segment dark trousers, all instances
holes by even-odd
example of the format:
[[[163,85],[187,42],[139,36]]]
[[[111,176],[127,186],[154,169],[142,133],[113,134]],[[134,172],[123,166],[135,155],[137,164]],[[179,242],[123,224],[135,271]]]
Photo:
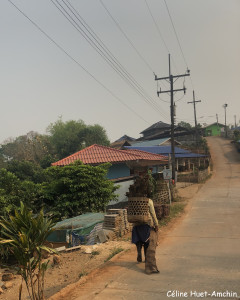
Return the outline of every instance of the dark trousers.
[[[136,244],[138,256],[137,255],[137,260],[138,262],[142,262],[142,247],[144,248],[144,252],[145,260],[146,262],[146,252],[149,244],[148,242],[144,242],[138,241]]]
[[[156,258],[155,256],[157,244],[158,238],[158,233],[156,232],[152,229],[150,233],[149,242],[149,244],[147,248],[146,254],[145,269],[146,273],[150,273],[153,271],[159,270],[158,269],[156,263]]]

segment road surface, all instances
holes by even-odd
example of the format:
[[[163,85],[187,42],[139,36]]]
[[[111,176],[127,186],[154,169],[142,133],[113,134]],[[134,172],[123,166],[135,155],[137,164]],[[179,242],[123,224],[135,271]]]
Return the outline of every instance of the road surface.
[[[76,289],[70,299],[92,299],[96,300],[103,299],[129,299],[133,300],[150,299],[200,299],[238,299],[240,295],[240,155],[229,141],[219,138],[208,138],[214,164],[214,172],[212,176],[193,199],[189,210],[182,222],[171,231],[157,249],[156,256],[160,274],[145,275],[144,270],[144,264],[136,264],[134,255],[130,253],[115,260],[93,277],[83,286]]]

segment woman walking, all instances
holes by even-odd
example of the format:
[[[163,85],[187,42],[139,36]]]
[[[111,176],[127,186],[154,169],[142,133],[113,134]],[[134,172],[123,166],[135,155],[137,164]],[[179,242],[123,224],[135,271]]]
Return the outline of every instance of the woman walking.
[[[149,211],[148,222],[147,224],[137,224],[133,227],[132,236],[132,243],[136,244],[137,250],[137,261],[142,263],[142,247],[144,248],[145,260],[145,270],[146,274],[159,273],[156,263],[156,259],[155,255],[158,238],[158,222],[154,207],[153,202],[149,197],[148,202],[148,207]]]

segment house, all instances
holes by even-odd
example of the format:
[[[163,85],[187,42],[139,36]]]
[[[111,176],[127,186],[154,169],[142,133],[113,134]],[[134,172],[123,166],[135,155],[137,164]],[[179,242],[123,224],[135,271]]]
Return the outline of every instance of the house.
[[[142,134],[144,139],[146,139],[157,134],[163,133],[167,130],[171,130],[171,125],[163,122],[162,121],[158,121],[160,122],[155,123],[141,132],[139,133]]]
[[[208,125],[204,127],[204,135],[207,136],[221,136],[221,132],[224,131],[225,127],[226,126],[220,123],[216,122],[215,123]]]
[[[131,175],[131,171],[137,168],[143,168],[162,165],[166,165],[168,160],[166,156],[151,153],[147,153],[143,151],[136,151],[134,152],[126,150],[119,150],[104,146],[94,144],[67,157],[52,164],[54,166],[64,166],[72,163],[75,161],[79,160],[86,164],[97,165],[109,162],[112,164],[107,175],[108,179],[114,179],[116,180],[120,178],[128,177]]]
[[[54,166],[64,166],[72,163],[75,161],[80,160],[85,164],[89,164],[94,166],[105,163],[111,163],[107,176],[108,179],[114,181],[120,187],[117,193],[118,195],[118,202],[110,203],[110,205],[115,204],[119,202],[123,202],[127,201],[126,193],[133,182],[135,176],[144,173],[146,173],[149,169],[158,171],[160,168],[164,169],[164,166],[168,165],[168,158],[162,155],[151,153],[146,152],[139,150],[134,151],[130,150],[119,150],[104,146],[94,144],[67,157],[52,164]]]
[[[139,139],[136,141],[154,140],[158,139],[169,138],[171,135],[171,125],[163,122],[159,121],[141,132],[142,133],[139,133],[144,135]],[[195,130],[193,129],[190,130],[184,127],[180,126],[175,126],[174,131],[174,135],[175,141],[176,141],[182,144],[190,144],[194,142],[195,142]]]
[[[136,141],[135,140],[135,139],[129,136],[125,135],[123,136],[114,142],[110,144],[110,147],[121,150],[122,148],[123,150],[125,146],[131,146],[132,142]]]
[[[175,146],[176,171],[183,171],[193,169],[196,167],[201,167],[199,166],[206,167],[208,164],[208,157],[205,155],[190,152],[189,150],[186,150]],[[139,150],[149,152],[154,154],[158,154],[166,156],[170,159],[172,151],[171,150],[171,146],[151,146],[145,147],[131,146],[127,146],[129,147],[125,147],[129,150]]]

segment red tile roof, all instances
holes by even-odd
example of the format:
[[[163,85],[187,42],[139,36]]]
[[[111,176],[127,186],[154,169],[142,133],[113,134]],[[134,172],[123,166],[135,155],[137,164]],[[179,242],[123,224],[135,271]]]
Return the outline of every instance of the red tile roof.
[[[77,160],[81,161],[85,164],[99,164],[108,162],[113,163],[117,163],[129,161],[146,160],[152,160],[167,161],[167,157],[161,155],[153,154],[144,151],[138,150],[119,150],[104,146],[95,144],[75,153],[67,157],[52,164],[54,166],[63,166],[72,163]]]

